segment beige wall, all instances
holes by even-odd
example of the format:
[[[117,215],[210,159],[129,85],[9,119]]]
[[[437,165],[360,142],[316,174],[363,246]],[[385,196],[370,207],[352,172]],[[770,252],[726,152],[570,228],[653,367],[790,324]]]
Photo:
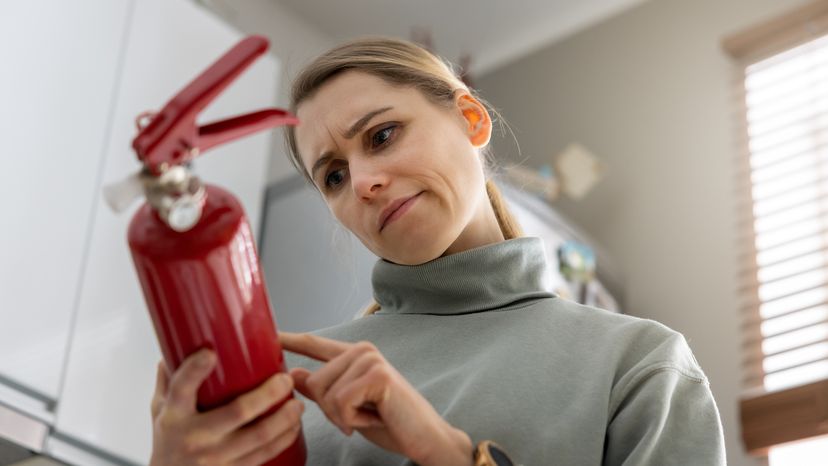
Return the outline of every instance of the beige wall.
[[[581,202],[561,201],[556,205],[607,249],[625,282],[625,304],[629,314],[657,320],[683,333],[710,379],[725,428],[730,466],[762,464],[742,453],[737,403],[739,391],[739,323],[734,249],[737,245],[733,214],[735,210],[733,100],[729,92],[734,69],[719,45],[723,37],[805,3],[799,0],[652,0],[478,79],[477,86],[513,126],[527,164],[538,166],[571,142],[579,141],[610,164],[610,175]],[[517,161],[515,143],[506,137],[494,140],[494,151],[506,161]]]

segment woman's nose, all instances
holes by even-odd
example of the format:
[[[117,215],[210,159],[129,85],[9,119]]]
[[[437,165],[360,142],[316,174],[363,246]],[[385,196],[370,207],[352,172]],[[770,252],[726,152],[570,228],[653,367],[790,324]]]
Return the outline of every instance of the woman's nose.
[[[369,164],[353,165],[350,167],[353,190],[358,199],[367,201],[372,199],[382,192],[384,188],[388,185],[388,175],[378,167]]]

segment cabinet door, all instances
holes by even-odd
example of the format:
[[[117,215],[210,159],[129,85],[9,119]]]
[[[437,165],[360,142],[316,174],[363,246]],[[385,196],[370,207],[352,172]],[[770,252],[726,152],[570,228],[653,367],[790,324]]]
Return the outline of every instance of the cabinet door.
[[[82,276],[78,312],[71,342],[65,381],[58,405],[55,436],[47,443],[47,451],[56,456],[79,464],[89,464],[89,459],[77,457],[77,447],[94,448],[130,462],[147,463],[151,450],[150,401],[155,382],[155,367],[161,355],[127,246],[127,226],[138,205],[119,215],[109,211],[96,189],[95,216],[85,272]],[[159,108],[182,87],[241,39],[241,35],[198,6],[187,0],[141,0],[135,2],[125,54],[123,74],[117,96],[102,178],[105,183],[117,181],[140,168],[129,145],[135,134],[134,119],[139,112]],[[195,162],[196,170],[205,181],[224,186],[239,197],[250,216],[253,228],[257,228],[270,142],[268,131],[210,150]],[[278,73],[276,60],[269,55],[260,58],[235,81],[207,110],[200,119],[202,123],[274,105]]]
[[[62,0],[6,0],[0,8],[0,129],[0,161],[0,208],[3,218],[0,234],[0,297],[0,381],[48,404],[57,398],[72,318],[77,304],[79,278],[83,272],[90,227],[111,116],[111,102],[119,74],[119,59],[125,39],[124,32],[129,12],[130,0],[85,0],[70,2]]]

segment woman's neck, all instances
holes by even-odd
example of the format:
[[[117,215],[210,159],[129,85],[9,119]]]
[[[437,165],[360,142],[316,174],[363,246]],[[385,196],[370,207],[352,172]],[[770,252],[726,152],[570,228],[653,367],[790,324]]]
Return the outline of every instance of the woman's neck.
[[[442,257],[475,248],[504,241],[506,240],[488,198],[484,198],[484,201],[472,220],[461,233],[458,237],[440,257]]]

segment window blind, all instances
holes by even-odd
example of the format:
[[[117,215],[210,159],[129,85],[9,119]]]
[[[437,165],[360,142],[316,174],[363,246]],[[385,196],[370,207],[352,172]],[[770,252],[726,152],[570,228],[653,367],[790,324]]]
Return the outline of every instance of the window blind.
[[[740,232],[740,289],[743,343],[742,396],[740,402],[742,437],[747,451],[760,457],[770,454],[773,466],[786,466],[799,463],[781,460],[779,445],[806,439],[816,439],[820,449],[828,446],[828,330],[828,0],[818,0],[726,39],[723,44],[736,64],[735,92],[739,150],[737,181],[740,200],[736,217]]]
[[[743,314],[748,315],[746,338],[746,362],[743,382],[746,390],[774,391],[828,378],[828,36],[824,36],[744,67],[743,92],[749,160],[751,208],[746,220],[752,222],[748,230],[753,242],[753,262],[743,274]]]

